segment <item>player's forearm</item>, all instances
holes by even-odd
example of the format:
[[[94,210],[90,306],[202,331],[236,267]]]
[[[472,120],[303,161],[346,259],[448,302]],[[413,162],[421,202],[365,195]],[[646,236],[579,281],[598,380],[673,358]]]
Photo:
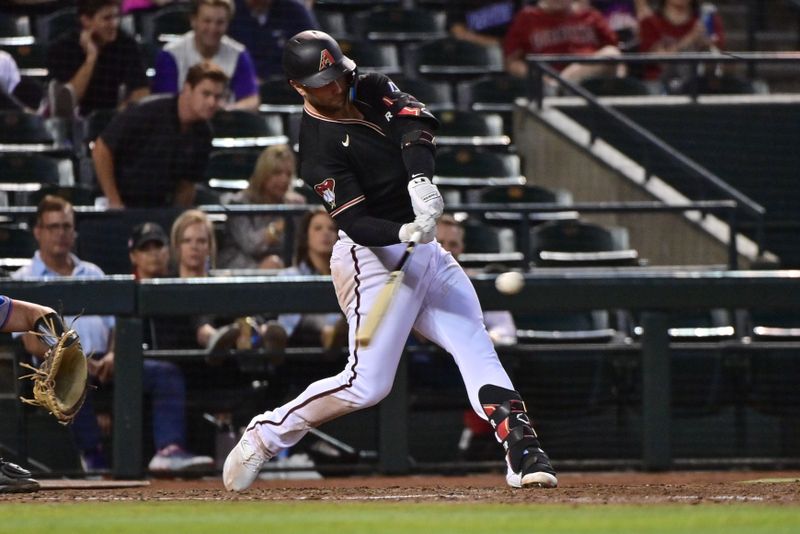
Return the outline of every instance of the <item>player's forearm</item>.
[[[345,213],[336,217],[336,221],[339,227],[355,242],[364,246],[386,246],[400,242],[399,235],[400,228],[403,224],[367,215],[358,215]]]
[[[10,316],[3,327],[3,331],[8,332],[17,332],[31,330],[37,319],[50,313],[55,313],[53,309],[48,307],[26,301],[14,300],[12,306],[12,311]]]
[[[93,149],[92,156],[99,185],[104,195],[108,200],[110,207],[122,207],[123,205],[116,183],[113,156],[109,148],[101,138],[98,138]]]

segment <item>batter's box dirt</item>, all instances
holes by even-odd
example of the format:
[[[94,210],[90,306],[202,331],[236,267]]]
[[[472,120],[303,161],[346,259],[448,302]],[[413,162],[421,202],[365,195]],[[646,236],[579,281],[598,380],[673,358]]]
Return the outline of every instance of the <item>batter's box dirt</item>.
[[[507,487],[501,475],[481,475],[450,477],[430,476],[330,478],[319,480],[280,480],[258,481],[244,493],[225,492],[219,479],[189,480],[152,480],[147,484],[137,483],[132,487],[107,487],[121,485],[111,481],[81,481],[78,489],[62,481],[43,481],[43,489],[36,493],[1,496],[0,502],[127,501],[241,500],[252,501],[361,501],[460,502],[570,504],[684,504],[688,503],[729,504],[778,504],[797,505],[800,501],[800,472],[682,472],[651,474],[645,473],[566,473],[559,475],[559,488],[518,490]]]

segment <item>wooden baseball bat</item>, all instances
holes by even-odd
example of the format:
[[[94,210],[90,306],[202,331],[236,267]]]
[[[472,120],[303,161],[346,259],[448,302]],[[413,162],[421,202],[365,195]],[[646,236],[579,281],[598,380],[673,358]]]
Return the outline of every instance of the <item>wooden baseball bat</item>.
[[[404,270],[421,236],[421,232],[418,230],[412,234],[410,241],[408,242],[405,250],[394,270],[390,273],[385,284],[378,294],[374,302],[356,336],[356,340],[358,344],[364,347],[369,346],[386,314],[392,302],[397,291],[402,284],[405,274]]]

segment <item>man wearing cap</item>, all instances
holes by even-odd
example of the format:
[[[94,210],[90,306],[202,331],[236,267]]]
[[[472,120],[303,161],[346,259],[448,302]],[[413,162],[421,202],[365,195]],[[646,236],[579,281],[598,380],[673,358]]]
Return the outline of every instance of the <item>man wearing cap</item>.
[[[137,280],[155,278],[167,276],[170,258],[168,237],[162,227],[154,222],[146,222],[134,228],[128,242],[129,256],[134,275]]]
[[[264,463],[284,449],[295,445],[311,428],[342,415],[374,405],[390,392],[406,340],[412,328],[453,355],[462,375],[471,405],[478,416],[491,422],[507,454],[507,483],[513,487],[556,487],[557,479],[548,458],[542,449],[522,401],[501,364],[483,323],[481,308],[471,282],[454,258],[435,241],[436,223],[444,209],[442,197],[431,180],[434,175],[435,138],[433,132],[439,123],[421,102],[398,88],[387,76],[377,73],[358,74],[355,63],[343,54],[337,42],[326,33],[312,30],[293,35],[284,48],[283,65],[288,81],[305,100],[300,135],[301,176],[319,196],[340,229],[331,259],[331,273],[338,300],[348,320],[350,357],[342,373],[313,383],[293,401],[254,417],[224,463],[223,480],[226,489],[239,492],[252,484]],[[405,276],[370,344],[362,344],[355,336],[401,258],[410,258],[403,265]]]

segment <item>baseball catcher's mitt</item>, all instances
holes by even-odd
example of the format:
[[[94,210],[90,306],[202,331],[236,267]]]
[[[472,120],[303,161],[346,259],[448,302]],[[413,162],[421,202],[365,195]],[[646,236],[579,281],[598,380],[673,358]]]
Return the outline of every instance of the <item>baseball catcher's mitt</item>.
[[[78,413],[85,399],[88,381],[88,364],[77,333],[71,329],[65,332],[59,317],[54,314],[48,314],[37,321],[36,327],[39,332],[31,332],[37,335],[51,347],[44,356],[42,364],[37,368],[25,363],[20,364],[33,372],[20,378],[30,378],[33,382],[33,399],[20,398],[24,403],[43,407],[55,416],[58,421],[65,425],[70,423]]]

